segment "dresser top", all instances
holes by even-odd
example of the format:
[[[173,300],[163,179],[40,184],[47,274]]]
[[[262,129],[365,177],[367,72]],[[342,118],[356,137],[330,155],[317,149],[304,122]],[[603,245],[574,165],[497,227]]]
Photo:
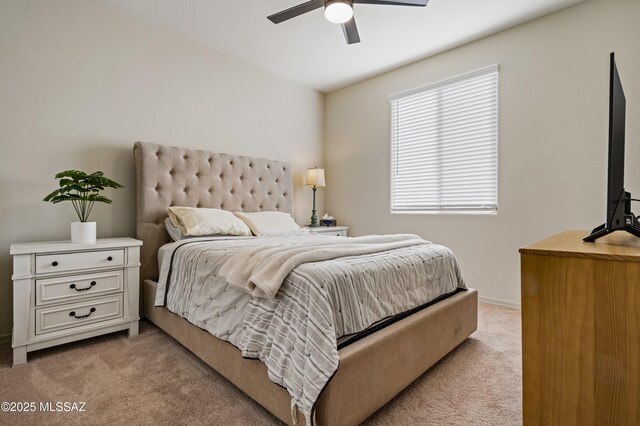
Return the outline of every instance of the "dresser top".
[[[78,251],[95,250],[138,246],[142,246],[142,241],[132,238],[126,237],[124,238],[117,238],[99,239],[94,243],[73,243],[69,240],[65,241],[31,242],[10,244],[10,255],[25,254],[29,254],[46,253],[68,251]]]
[[[581,231],[566,231],[553,236],[520,249],[520,254],[531,254],[570,257],[591,258],[596,258],[612,260],[636,261],[640,261],[640,238],[634,236],[626,232],[618,231],[598,239],[593,243],[581,241],[582,239],[591,233],[582,229]]]

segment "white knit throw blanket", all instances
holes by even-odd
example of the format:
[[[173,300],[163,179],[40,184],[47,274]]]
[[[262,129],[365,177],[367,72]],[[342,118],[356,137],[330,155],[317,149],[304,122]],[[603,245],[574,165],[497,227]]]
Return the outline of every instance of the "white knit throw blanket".
[[[225,278],[229,284],[240,290],[250,293],[254,296],[274,299],[284,280],[294,268],[301,264],[335,259],[341,257],[363,255],[382,252],[406,247],[430,243],[415,235],[409,234],[383,235],[375,235],[351,238],[324,238],[317,241],[307,241],[284,243],[276,243],[265,241],[262,246],[240,250],[227,261],[219,271],[219,275]]]

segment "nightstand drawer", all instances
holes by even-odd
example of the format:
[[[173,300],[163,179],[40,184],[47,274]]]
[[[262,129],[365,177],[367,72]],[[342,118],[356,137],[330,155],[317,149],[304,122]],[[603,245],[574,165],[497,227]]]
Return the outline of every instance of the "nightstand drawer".
[[[83,299],[103,295],[108,293],[119,292],[123,292],[123,270],[113,271],[93,274],[70,276],[36,280],[36,304],[37,306]]]
[[[348,237],[348,226],[320,226],[318,227],[305,227],[309,233],[316,234],[336,236],[341,236]]]
[[[38,335],[60,330],[67,329],[97,322],[123,317],[123,297],[121,293],[116,295],[103,297],[75,303],[51,307],[36,309],[36,335]]]
[[[341,231],[323,232],[321,232],[322,235],[341,236],[347,236],[347,231],[343,230],[339,230]]]
[[[124,265],[124,250],[105,250],[103,251],[97,251],[70,253],[53,254],[43,255],[36,255],[36,274],[60,272],[115,266],[120,266]]]

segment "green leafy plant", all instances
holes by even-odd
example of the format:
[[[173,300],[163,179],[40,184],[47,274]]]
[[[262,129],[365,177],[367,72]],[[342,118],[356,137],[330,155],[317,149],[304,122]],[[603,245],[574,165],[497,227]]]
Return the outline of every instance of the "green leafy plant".
[[[50,202],[56,204],[60,202],[67,201],[71,202],[81,222],[87,222],[92,209],[96,202],[100,202],[108,204],[112,204],[112,200],[104,196],[99,193],[106,188],[125,188],[122,185],[108,178],[104,177],[104,172],[98,171],[90,174],[77,170],[66,170],[55,175],[55,179],[59,179],[59,188],[55,190],[45,197],[43,201]]]

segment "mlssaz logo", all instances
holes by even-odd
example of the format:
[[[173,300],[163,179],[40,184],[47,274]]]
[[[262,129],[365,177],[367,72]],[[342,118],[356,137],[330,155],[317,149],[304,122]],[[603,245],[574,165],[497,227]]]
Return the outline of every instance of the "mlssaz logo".
[[[85,412],[85,408],[86,402],[53,402],[50,401],[46,402],[40,402],[40,412]]]

